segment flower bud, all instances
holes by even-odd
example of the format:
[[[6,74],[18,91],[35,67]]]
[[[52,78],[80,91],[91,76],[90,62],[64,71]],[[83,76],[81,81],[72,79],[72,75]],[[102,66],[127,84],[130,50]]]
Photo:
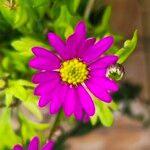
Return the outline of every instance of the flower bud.
[[[108,67],[106,72],[106,76],[111,79],[117,81],[121,80],[124,74],[125,73],[124,68],[121,64],[116,64],[118,63],[114,64]]]

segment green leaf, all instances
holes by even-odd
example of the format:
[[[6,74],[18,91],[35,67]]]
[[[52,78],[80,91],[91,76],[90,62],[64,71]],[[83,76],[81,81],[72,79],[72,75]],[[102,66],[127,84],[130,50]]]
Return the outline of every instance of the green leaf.
[[[65,33],[65,37],[66,39],[72,34],[74,30],[73,30],[72,26],[68,25],[66,28]]]
[[[20,79],[18,80],[18,84],[22,86],[33,87],[34,89],[35,85],[31,82],[26,80]]]
[[[133,38],[130,40],[125,41],[123,48],[122,48],[119,50],[118,50],[116,54],[119,58],[118,63],[121,64],[129,57],[134,50],[136,46],[137,42],[137,29],[134,33]]]
[[[30,37],[22,37],[21,39],[13,41],[11,44],[13,47],[13,48],[19,52],[20,52],[21,55],[29,57],[33,55],[31,51],[31,48],[35,46],[39,46],[41,47],[48,48],[50,47],[45,44],[41,42]]]
[[[15,87],[14,85],[12,91],[14,96],[20,100],[25,101],[26,101],[27,97],[27,93],[24,87],[19,85],[15,85]]]
[[[21,133],[24,141],[26,141],[32,138],[33,136],[38,135],[40,130],[44,130],[48,128],[49,126],[49,124],[43,123],[37,123],[33,122],[24,116],[23,114],[19,113],[19,117],[21,121]]]
[[[18,81],[10,80],[9,80],[8,84],[11,90],[11,92],[10,90],[11,94],[14,94],[12,95],[22,101],[26,101],[27,99],[28,94],[27,93],[26,89],[21,85],[20,85]]]
[[[27,22],[28,18],[28,14],[27,11],[22,7],[21,6],[17,7],[17,9],[16,16],[14,20],[14,25],[13,26],[14,28],[18,28],[22,26]]]
[[[98,121],[99,119],[103,125],[107,127],[110,127],[112,125],[113,121],[113,116],[112,112],[109,108],[113,109],[111,110],[116,110],[117,108],[116,104],[113,102],[110,104],[105,103],[101,101],[95,97],[93,97],[94,102],[95,104],[95,108],[96,110],[94,115],[90,118],[92,126],[93,125],[95,125]]]
[[[70,11],[70,12],[75,13],[76,13],[77,10],[81,1],[79,0],[67,0],[67,2],[66,3]]]
[[[111,6],[107,6],[102,17],[101,23],[97,28],[96,26],[95,31],[96,35],[98,35],[102,34],[102,35],[108,32],[109,30],[109,24],[111,13]]]
[[[50,1],[51,0],[32,0],[32,6],[35,7],[39,7],[43,5],[47,5]]]
[[[9,5],[10,2],[5,0],[1,0],[0,3],[0,9],[1,13],[7,22],[12,25],[14,24],[14,22],[16,15],[16,10],[15,9],[11,9]]]
[[[94,117],[93,115],[90,119],[92,125],[95,125],[97,122],[98,121],[97,112],[95,112]],[[96,109],[96,111],[97,111],[97,110]]]
[[[42,114],[37,104],[37,97],[33,95],[33,90],[29,90],[27,91],[28,93],[27,100],[23,102],[23,105],[32,113],[40,120],[42,120],[43,116],[42,118]]]
[[[12,147],[14,144],[22,142],[21,141],[21,140],[16,134],[14,128],[13,130],[11,119],[10,120],[11,114],[11,109],[7,108],[5,108],[5,110],[4,108],[1,116],[0,119],[0,140],[1,138],[0,143],[0,148],[1,150],[5,148],[3,147]]]
[[[13,101],[13,93],[11,92],[13,92],[11,88],[7,88],[6,90],[5,88],[5,101],[6,107],[9,107],[10,105]]]
[[[113,101],[112,102],[108,104],[108,108],[109,106],[112,110],[116,111],[119,110],[119,105]]]
[[[2,79],[0,79],[0,89],[4,88],[6,84],[6,82]]]
[[[7,56],[3,58],[2,61],[2,65],[4,69],[8,69],[9,67],[10,61],[8,56]]]
[[[112,113],[109,108],[108,108],[106,104],[102,104],[102,102],[100,106],[99,104],[98,115],[101,121],[104,126],[109,127],[112,125],[113,121],[113,117]]]
[[[78,16],[74,17],[68,10],[67,6],[65,5],[61,5],[60,9],[60,13],[57,19],[54,21],[53,26],[55,30],[56,33],[60,35],[64,38],[65,32],[67,32],[68,25],[70,26],[69,28],[73,27],[76,22],[80,19]]]

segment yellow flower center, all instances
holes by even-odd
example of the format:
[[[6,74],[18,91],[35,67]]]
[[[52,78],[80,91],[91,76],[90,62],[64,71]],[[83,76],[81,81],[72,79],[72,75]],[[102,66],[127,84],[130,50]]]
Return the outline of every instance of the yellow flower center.
[[[76,58],[74,59],[63,62],[61,67],[59,71],[60,71],[60,73],[62,80],[63,81],[69,84],[75,85],[83,83],[88,77],[88,72],[89,74],[88,70],[87,65],[83,63],[83,62]]]

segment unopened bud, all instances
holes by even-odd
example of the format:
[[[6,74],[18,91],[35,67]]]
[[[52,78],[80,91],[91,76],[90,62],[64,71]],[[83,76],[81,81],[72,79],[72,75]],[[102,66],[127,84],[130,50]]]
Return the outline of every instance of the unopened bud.
[[[118,81],[121,80],[124,74],[125,73],[124,68],[121,64],[115,64],[111,65],[111,66],[107,68],[106,76],[111,79],[114,80]]]

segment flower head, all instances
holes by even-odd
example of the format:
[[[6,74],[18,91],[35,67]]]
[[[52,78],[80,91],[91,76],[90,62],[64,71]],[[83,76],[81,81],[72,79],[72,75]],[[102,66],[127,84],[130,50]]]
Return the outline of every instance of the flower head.
[[[80,21],[77,25],[74,32],[65,42],[59,37],[54,33],[50,32],[48,35],[48,39],[50,44],[56,52],[54,53],[41,47],[33,47],[32,50],[35,55],[35,58],[31,59],[29,65],[34,68],[40,71],[34,75],[32,80],[32,82],[39,85],[35,89],[35,95],[40,96],[39,102],[39,106],[43,107],[50,103],[50,114],[56,114],[63,106],[65,115],[68,116],[74,114],[77,119],[80,120],[83,118],[83,114],[87,114],[88,116],[92,116],[95,112],[95,107],[91,95],[95,96],[99,99],[103,101],[108,103],[112,101],[111,93],[118,90],[118,86],[115,81],[109,79],[106,75],[107,68],[111,65],[117,63],[118,57],[114,55],[110,55],[104,56],[104,53],[112,46],[113,42],[113,36],[108,36],[103,38],[96,42],[95,38],[86,38],[86,28],[84,22]]]
[[[38,137],[34,137],[29,144],[28,149],[29,150],[40,150],[39,147],[39,138]],[[52,150],[54,145],[54,141],[48,141],[42,148],[41,150]],[[14,150],[24,150],[24,148],[20,145],[18,144],[14,146],[13,149]]]

